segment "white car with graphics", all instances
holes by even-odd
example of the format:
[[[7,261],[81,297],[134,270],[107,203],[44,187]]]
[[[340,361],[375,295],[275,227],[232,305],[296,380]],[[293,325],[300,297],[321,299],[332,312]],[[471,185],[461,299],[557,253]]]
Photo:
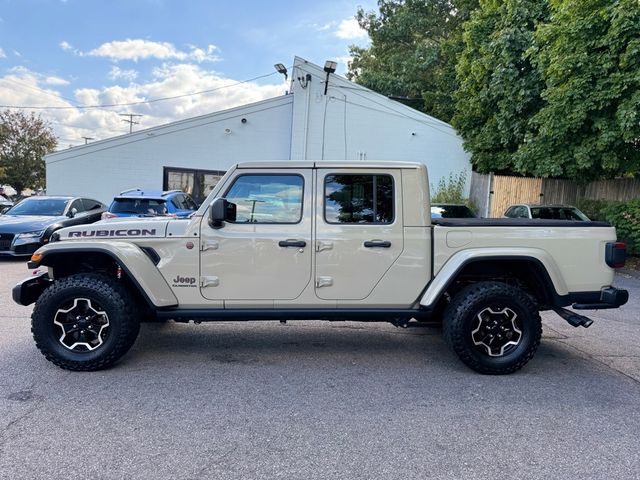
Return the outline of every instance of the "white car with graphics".
[[[628,292],[612,286],[615,268],[624,265],[625,249],[608,223],[520,219],[430,219],[428,176],[424,165],[398,162],[304,162],[240,163],[229,170],[197,212],[190,219],[154,219],[118,220],[62,229],[31,257],[30,267],[40,271],[13,288],[13,299],[24,306],[35,302],[31,323],[36,344],[48,360],[68,370],[96,370],[110,366],[127,352],[137,337],[141,319],[188,321],[304,320],[308,319],[386,321],[404,327],[441,319],[446,342],[464,363],[480,373],[503,374],[517,371],[533,357],[541,338],[540,310],[553,310],[574,326],[588,327],[592,321],[576,311],[619,307],[627,302]]]

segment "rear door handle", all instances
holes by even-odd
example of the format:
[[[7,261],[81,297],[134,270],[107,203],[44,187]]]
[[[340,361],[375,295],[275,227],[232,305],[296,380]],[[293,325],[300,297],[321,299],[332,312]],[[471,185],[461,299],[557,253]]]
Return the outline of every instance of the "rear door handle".
[[[302,240],[288,239],[289,240],[285,240],[279,241],[278,245],[281,247],[289,247],[302,248],[306,247],[306,241]]]
[[[365,241],[364,243],[364,247],[369,248],[390,248],[391,246],[391,242],[389,241],[375,240],[371,240],[369,241]]]

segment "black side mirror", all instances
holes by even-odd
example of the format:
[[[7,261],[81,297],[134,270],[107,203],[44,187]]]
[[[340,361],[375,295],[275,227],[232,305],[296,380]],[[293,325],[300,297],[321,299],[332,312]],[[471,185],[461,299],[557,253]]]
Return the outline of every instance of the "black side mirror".
[[[211,205],[210,210],[210,224],[212,228],[222,228],[225,221],[235,222],[236,218],[236,204],[229,202],[223,198],[216,198]]]

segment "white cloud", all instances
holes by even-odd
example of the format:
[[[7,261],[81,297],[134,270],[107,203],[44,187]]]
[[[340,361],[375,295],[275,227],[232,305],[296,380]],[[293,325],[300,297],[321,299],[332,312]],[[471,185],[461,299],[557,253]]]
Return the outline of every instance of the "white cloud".
[[[136,79],[138,75],[138,71],[131,69],[122,69],[117,66],[112,66],[112,67],[109,73],[109,78],[112,80],[123,79],[128,81],[132,81]]]
[[[338,26],[338,30],[336,32],[336,36],[341,39],[346,39],[350,40],[357,39],[364,39],[368,37],[367,32],[361,28],[355,18],[349,18],[341,21]]]
[[[206,61],[218,61],[218,48],[214,45],[209,45],[205,48],[196,47],[192,45],[187,47],[187,51],[179,50],[172,44],[168,42],[157,42],[141,39],[127,39],[122,41],[113,41],[105,43],[94,49],[86,53],[81,52],[78,54],[107,58],[115,61],[122,60],[129,60],[136,61],[151,58],[165,60],[194,61],[200,63]]]
[[[48,85],[68,85],[70,82],[60,77],[54,76],[48,76],[44,78],[43,83],[47,84]]]
[[[0,58],[6,58],[6,54],[5,54],[3,49],[0,46]]]
[[[330,30],[334,28],[335,28],[338,23],[339,22],[333,21],[324,24],[320,24],[314,23],[310,25],[317,31],[322,32]]]
[[[19,66],[10,67],[9,72],[17,74],[21,74],[30,75],[36,76],[36,74],[32,72],[27,68],[23,66],[17,65]]]
[[[67,51],[74,49],[73,48],[70,43],[66,41],[62,41],[59,45],[62,49],[62,50]]]
[[[232,86],[237,80],[227,78],[194,64],[166,64],[152,70],[153,79],[145,84],[131,83],[126,86],[113,85],[103,88],[82,88],[74,91],[74,102],[64,99],[58,91],[46,84],[47,76],[33,72],[23,67],[16,67],[0,79],[0,104],[5,105],[70,107],[79,105],[97,105],[138,102],[207,90],[216,90],[210,93],[184,97],[176,99],[120,108],[35,110],[45,119],[51,122],[54,131],[59,138],[59,148],[84,144],[83,136],[103,139],[127,133],[127,126],[118,114],[126,111],[142,115],[138,129],[148,128],[178,120],[209,113],[281,95],[287,88],[287,83],[261,85],[250,83]],[[280,82],[280,75],[273,78]]]
[[[22,57],[21,53],[16,50],[11,51],[13,52],[14,56],[18,57]]]

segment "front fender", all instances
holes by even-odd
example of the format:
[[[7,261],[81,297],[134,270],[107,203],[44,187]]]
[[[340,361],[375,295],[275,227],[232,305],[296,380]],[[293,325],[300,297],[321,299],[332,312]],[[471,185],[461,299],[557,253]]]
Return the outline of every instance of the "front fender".
[[[36,268],[41,265],[50,266],[61,257],[70,256],[77,254],[85,254],[96,253],[108,255],[126,272],[128,276],[151,305],[155,307],[169,307],[178,305],[178,300],[160,272],[147,255],[135,243],[114,241],[105,242],[97,241],[74,241],[72,242],[56,242],[48,244],[38,249],[32,258],[40,256],[39,260],[30,262],[30,267]]]
[[[422,296],[419,303],[423,307],[432,307],[463,268],[470,263],[477,261],[506,260],[525,260],[539,263],[545,270],[551,282],[556,296],[567,296],[569,292],[558,266],[550,254],[541,249],[529,248],[480,248],[463,250],[456,253],[446,262],[432,281]]]

